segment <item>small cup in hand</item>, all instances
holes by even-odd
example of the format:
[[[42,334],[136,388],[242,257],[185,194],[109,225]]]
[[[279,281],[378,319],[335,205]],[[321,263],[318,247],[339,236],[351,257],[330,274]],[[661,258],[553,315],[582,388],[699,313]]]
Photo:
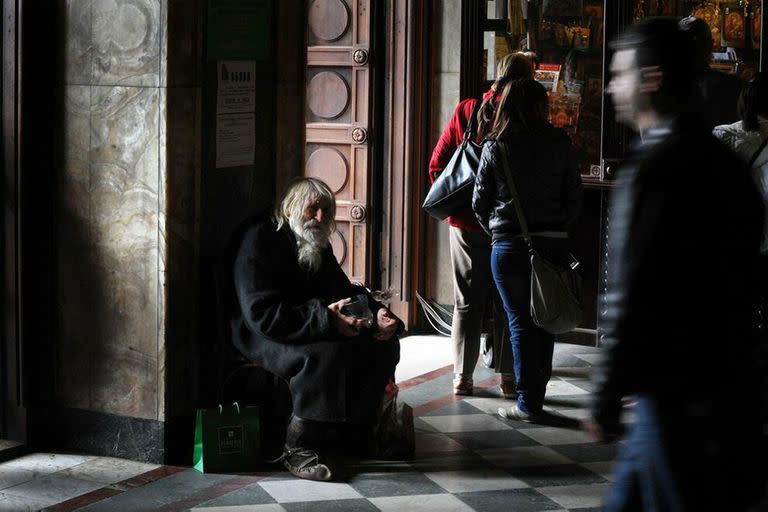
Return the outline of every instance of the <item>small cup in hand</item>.
[[[359,294],[352,297],[349,303],[346,304],[341,307],[340,312],[345,315],[354,317],[358,319],[365,319],[369,328],[373,325],[373,314],[369,306],[367,294]]]

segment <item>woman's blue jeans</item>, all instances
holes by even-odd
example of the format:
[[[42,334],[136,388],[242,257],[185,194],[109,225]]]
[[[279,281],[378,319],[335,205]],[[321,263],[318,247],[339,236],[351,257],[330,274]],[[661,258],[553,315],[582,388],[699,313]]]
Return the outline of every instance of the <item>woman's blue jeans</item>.
[[[537,413],[542,410],[546,386],[551,376],[554,341],[554,335],[550,334],[534,325],[530,313],[530,276],[531,268],[527,248],[521,239],[497,240],[492,246],[491,259],[492,274],[502,300],[508,321],[514,364],[514,371],[517,382],[518,406],[524,412]]]

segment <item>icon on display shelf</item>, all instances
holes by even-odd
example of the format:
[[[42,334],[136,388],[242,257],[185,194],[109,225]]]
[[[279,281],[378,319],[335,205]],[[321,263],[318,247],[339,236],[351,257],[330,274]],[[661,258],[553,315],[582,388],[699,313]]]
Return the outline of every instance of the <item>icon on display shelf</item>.
[[[704,20],[710,28],[712,35],[713,43],[713,47],[719,47],[721,36],[720,30],[721,16],[720,8],[715,3],[707,2],[693,9],[691,16]]]

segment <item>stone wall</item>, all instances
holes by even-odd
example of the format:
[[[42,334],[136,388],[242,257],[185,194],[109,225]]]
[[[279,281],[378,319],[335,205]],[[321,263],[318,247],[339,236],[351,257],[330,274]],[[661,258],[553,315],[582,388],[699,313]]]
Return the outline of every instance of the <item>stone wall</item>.
[[[433,49],[432,75],[433,91],[431,98],[431,148],[435,144],[453,113],[459,101],[461,38],[461,0],[436,0],[433,4],[433,24],[431,45]],[[432,244],[435,261],[426,264],[434,269],[428,289],[433,299],[442,304],[453,304],[453,285],[449,243],[449,229],[445,222],[435,223]]]
[[[170,395],[164,384],[190,376],[194,351],[197,233],[196,187],[199,182],[201,126],[201,10],[199,0],[64,0],[66,5],[63,33],[65,49],[63,150],[64,160],[57,175],[58,197],[56,297],[58,302],[56,400],[66,423],[82,417],[81,411],[142,420],[148,437],[139,441],[105,426],[105,447],[114,435],[112,454],[157,461],[163,448],[161,422],[189,404],[189,394]],[[140,446],[153,447],[143,454]],[[166,396],[175,396],[167,405]]]

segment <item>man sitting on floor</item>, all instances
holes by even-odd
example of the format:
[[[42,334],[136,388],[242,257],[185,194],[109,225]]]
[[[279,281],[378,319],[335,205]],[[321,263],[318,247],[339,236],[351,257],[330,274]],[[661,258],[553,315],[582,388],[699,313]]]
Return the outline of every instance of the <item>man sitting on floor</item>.
[[[303,178],[291,186],[272,217],[252,219],[244,225],[234,261],[234,282],[237,304],[230,313],[233,344],[245,357],[287,381],[291,392],[293,413],[287,429],[283,462],[288,471],[297,477],[315,480],[331,480],[331,469],[320,461],[316,450],[323,445],[329,427],[339,427],[363,445],[365,440],[351,435],[371,431],[385,386],[393,376],[399,357],[399,342],[396,334],[402,331],[403,323],[388,309],[372,299],[365,289],[351,284],[330,249],[329,238],[334,231],[335,197],[324,182],[311,178]],[[367,297],[372,316],[346,314],[346,306],[353,296],[361,294]]]

